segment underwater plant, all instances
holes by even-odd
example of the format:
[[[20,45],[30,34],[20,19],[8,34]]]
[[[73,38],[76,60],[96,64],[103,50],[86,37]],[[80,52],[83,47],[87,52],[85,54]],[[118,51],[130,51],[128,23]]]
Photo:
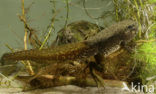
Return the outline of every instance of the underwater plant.
[[[135,44],[133,51],[129,50],[133,53],[130,53],[126,50],[121,49],[118,51],[111,54],[107,57],[102,57],[103,61],[102,60],[102,65],[95,63],[90,64],[97,69],[94,73],[98,74],[97,79],[99,76],[103,79],[109,79],[125,81],[130,82],[132,81],[141,82],[141,84],[150,84],[155,81],[156,61],[156,11],[155,0],[112,0],[114,6],[114,10],[108,12],[104,12],[101,16],[96,18],[89,14],[87,7],[84,5],[88,2],[85,0],[83,1],[79,1],[83,3],[83,8],[87,16],[92,20],[96,20],[97,23],[99,18],[104,22],[105,17],[105,13],[112,15],[114,22],[119,22],[119,23],[123,20],[130,19],[136,21],[138,24],[138,30],[136,38],[133,40]],[[70,21],[70,7],[72,4],[72,0],[67,0],[59,1],[57,2],[63,2],[65,6],[66,10],[66,14],[64,20],[64,25],[61,30],[56,34],[58,34],[56,39],[53,43],[50,41],[50,37],[54,37],[53,34],[56,28],[54,24],[58,19],[57,17],[61,10],[62,9],[57,9],[56,4],[57,1],[52,0],[51,2],[53,6],[52,12],[53,14],[50,20],[50,24],[47,26],[47,30],[44,32],[43,30],[42,42],[36,34],[37,31],[31,27],[27,21],[25,9],[24,4],[24,0],[22,0],[22,15],[18,15],[21,21],[23,22],[25,35],[24,36],[24,50],[27,50],[29,45],[33,48],[41,50],[47,48],[52,48],[59,45],[70,43],[83,41],[87,39],[92,36],[94,36],[98,33],[105,28],[100,25],[92,23],[88,21],[78,21],[68,24]],[[32,86],[41,85],[42,88],[53,86],[69,84],[80,85],[80,86],[87,85],[91,85],[96,86],[97,83],[94,82],[94,80],[89,78],[92,73],[88,72],[92,69],[86,69],[85,72],[83,70],[89,62],[78,62],[78,63],[74,61],[64,62],[60,64],[55,64],[58,62],[50,62],[45,60],[44,63],[49,63],[47,64],[42,64],[38,67],[39,63],[43,63],[43,61],[35,61],[37,62],[27,61],[21,61],[24,66],[26,71],[30,74],[30,76],[23,78],[29,81]],[[16,75],[17,79],[23,79],[21,76]],[[9,45],[5,45],[11,50],[14,51]],[[44,67],[49,64],[53,64],[49,67]],[[152,77],[152,80],[146,80]],[[30,44],[27,44],[28,39]],[[45,81],[50,81],[50,84]],[[54,85],[53,82],[57,82]],[[89,79],[86,80],[87,76]],[[87,45],[83,47],[88,47]],[[72,53],[75,54],[77,53]],[[56,73],[56,78],[55,76]]]

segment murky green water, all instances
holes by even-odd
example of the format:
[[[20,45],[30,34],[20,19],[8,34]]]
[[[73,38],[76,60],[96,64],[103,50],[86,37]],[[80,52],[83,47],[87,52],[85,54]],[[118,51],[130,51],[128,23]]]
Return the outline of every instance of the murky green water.
[[[0,0],[0,57],[3,53],[11,51],[4,45],[6,44],[15,49],[19,49],[19,50],[24,48],[23,44],[24,28],[23,24],[19,19],[17,15],[20,15],[21,13],[21,0]],[[52,10],[54,7],[54,5],[49,2],[53,0],[25,0],[25,7],[26,7],[28,11],[26,15],[26,16],[28,19],[28,24],[33,28],[38,31],[37,33],[42,41],[44,37],[42,35],[45,30],[46,32],[47,27],[49,24],[53,14],[52,15]],[[111,17],[110,16],[106,18],[103,20],[98,20],[92,19],[88,16],[86,14],[83,7],[83,0],[69,0],[70,3],[69,8],[69,18],[68,23],[79,20],[85,20],[96,23],[103,26],[105,21],[107,23],[112,21]],[[108,0],[87,0],[86,3],[86,7],[88,10],[88,11],[92,16],[97,17],[104,13],[106,11],[112,11],[113,9],[113,5],[112,1]],[[55,27],[55,31],[57,32],[59,30],[64,27],[66,16],[66,7],[65,0],[55,0],[56,2],[55,1],[56,10],[61,10],[58,14],[56,18],[57,20],[54,25]],[[51,37],[51,41],[55,39],[55,37],[56,33],[55,34],[54,32],[53,37]],[[28,9],[29,7],[29,11]]]

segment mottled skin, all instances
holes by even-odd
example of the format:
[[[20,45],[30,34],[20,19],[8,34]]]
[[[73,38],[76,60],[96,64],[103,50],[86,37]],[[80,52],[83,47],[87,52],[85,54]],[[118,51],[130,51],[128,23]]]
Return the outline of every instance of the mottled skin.
[[[3,55],[1,59],[2,61],[9,60],[33,60],[31,61],[40,60],[58,60],[62,61],[67,60],[76,60],[89,57],[92,56],[94,56],[101,53],[105,55],[106,56],[111,53],[112,53],[120,48],[121,44],[124,44],[128,42],[133,39],[136,33],[137,27],[136,23],[133,21],[129,20],[125,20],[115,24],[103,30],[94,36],[84,41],[75,43],[66,44],[59,46],[58,46],[51,48],[39,50],[37,49],[26,50],[24,51],[20,51],[12,53],[7,53]]]

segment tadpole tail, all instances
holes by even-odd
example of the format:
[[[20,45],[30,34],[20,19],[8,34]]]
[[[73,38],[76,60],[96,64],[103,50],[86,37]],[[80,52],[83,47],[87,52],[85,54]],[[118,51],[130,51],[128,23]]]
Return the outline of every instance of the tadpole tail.
[[[3,66],[4,64],[3,55],[0,60],[1,65]]]
[[[36,61],[55,60],[53,61],[58,60],[64,61],[67,60],[74,60],[83,58],[91,56],[97,53],[98,49],[98,47],[90,46],[86,43],[84,42],[79,42],[77,43],[73,43],[60,46],[58,46],[53,48],[41,49],[43,50],[35,49],[28,50],[13,52],[15,53],[7,53],[2,56],[1,61],[2,59],[2,63],[4,66],[4,61],[12,61],[27,60]]]
[[[33,58],[33,55],[35,58],[36,54],[32,52],[35,52],[31,50],[26,50],[24,51],[20,51],[12,53],[7,53],[3,54],[0,60],[1,65],[5,65],[5,62],[10,61],[24,60],[28,60],[32,58]],[[35,51],[36,53],[38,52],[36,51]]]
[[[40,51],[38,50],[25,50],[23,51],[19,51],[12,53],[7,53],[3,54],[3,56],[1,58],[1,64],[4,65],[5,65],[5,63],[9,61],[9,62],[12,61],[10,62],[15,61],[26,60],[30,60],[34,61],[37,60],[41,60],[41,57],[42,59],[44,55],[43,54],[45,53],[40,53]],[[40,56],[43,55],[42,57]]]
[[[0,62],[2,66],[5,65],[5,62],[7,59],[8,56],[9,58],[9,54],[8,53],[4,53],[6,54],[3,54],[0,60]],[[6,60],[5,60],[5,59],[6,59]]]

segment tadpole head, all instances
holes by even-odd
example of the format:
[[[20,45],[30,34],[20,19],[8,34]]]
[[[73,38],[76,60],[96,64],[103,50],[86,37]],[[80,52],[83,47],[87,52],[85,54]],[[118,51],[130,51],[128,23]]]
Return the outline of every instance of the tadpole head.
[[[126,27],[125,34],[125,36],[128,36],[135,37],[136,33],[137,35],[138,30],[138,26],[137,22],[131,20],[131,22],[130,20]]]
[[[138,26],[137,22],[130,20],[126,22],[128,23],[126,24],[125,22],[126,26],[125,24],[125,29],[123,33],[122,35],[121,33],[121,37],[123,41],[127,41],[128,42],[132,40],[132,38],[133,40],[136,35],[137,35],[138,31]]]

